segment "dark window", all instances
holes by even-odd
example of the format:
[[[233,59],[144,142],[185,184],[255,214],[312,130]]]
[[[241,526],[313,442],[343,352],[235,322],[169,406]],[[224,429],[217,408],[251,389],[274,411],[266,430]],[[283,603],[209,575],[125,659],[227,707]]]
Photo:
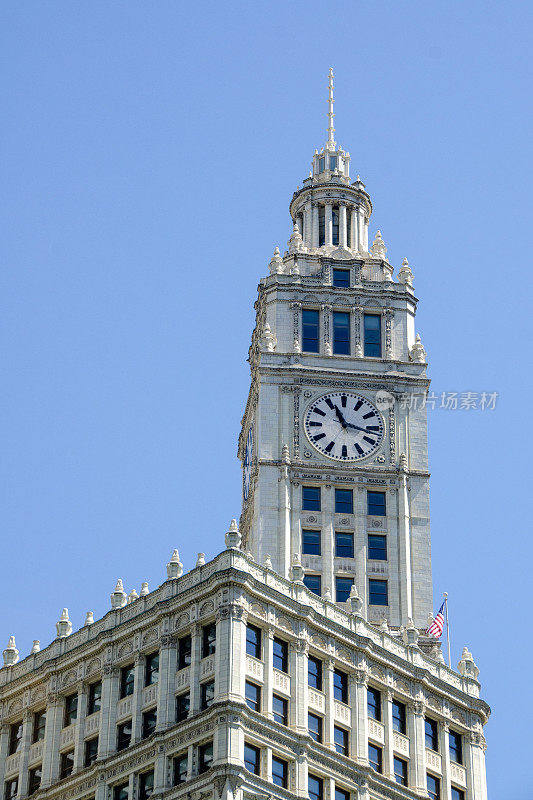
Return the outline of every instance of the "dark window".
[[[394,757],[394,773],[395,781],[399,784],[404,786],[408,786],[408,765],[406,761],[397,757]]]
[[[185,636],[178,639],[178,669],[180,670],[191,665],[191,655],[192,643],[190,634]]]
[[[281,697],[273,694],[272,703],[274,721],[284,725],[288,725],[288,703],[287,699]]]
[[[89,767],[96,761],[98,753],[98,737],[92,739],[85,742],[84,765],[85,767]]]
[[[335,787],[335,795],[334,800],[350,800],[350,793],[346,790],[341,789],[336,786]]]
[[[382,749],[374,745],[370,744],[368,746],[368,753],[369,763],[371,767],[375,770],[380,773],[382,772]]]
[[[373,491],[367,491],[367,514],[369,515],[386,516],[386,497],[385,492]]]
[[[288,788],[288,762],[274,756],[272,758],[272,782],[276,785],[284,788]]]
[[[330,156],[329,161],[329,169],[332,171],[336,169],[337,169],[337,156]]]
[[[184,721],[188,716],[190,708],[190,697],[189,693],[184,693],[176,696],[176,722]]]
[[[348,675],[342,671],[335,669],[333,674],[334,684],[334,698],[346,704],[348,703]]]
[[[459,764],[463,764],[462,745],[462,735],[454,731],[449,731],[449,749],[450,759],[455,762]]]
[[[350,489],[343,489],[335,488],[335,513],[344,514],[353,514],[353,491]]]
[[[214,691],[215,685],[213,681],[207,683],[201,684],[201,710],[205,710],[211,706],[214,700]]]
[[[394,699],[392,703],[392,708],[393,730],[397,731],[402,734],[406,734],[406,705]]]
[[[261,710],[261,689],[259,686],[248,681],[245,681],[245,697],[246,703],[252,710],[260,712]]]
[[[129,800],[129,783],[125,783],[114,787],[113,792],[113,800]]]
[[[319,353],[319,311],[308,309],[302,309],[302,350],[306,352]]]
[[[451,789],[451,800],[465,800],[465,794],[463,790],[457,788],[452,786]]]
[[[318,690],[322,690],[322,661],[312,656],[308,656],[308,684],[309,686]]]
[[[204,658],[215,653],[216,647],[216,623],[212,623],[203,627],[202,644],[202,658]]]
[[[244,761],[246,769],[255,775],[260,773],[260,749],[249,744],[245,743],[244,746]]]
[[[4,800],[13,800],[17,796],[18,790],[18,778],[13,778],[5,782]]]
[[[319,172],[321,172],[325,171],[325,157],[320,157],[319,160]]]
[[[134,690],[134,665],[130,665],[121,669],[120,678],[120,694],[121,698],[132,695]]]
[[[142,737],[143,739],[147,738],[153,734],[155,730],[157,723],[157,713],[156,709],[154,709],[143,713],[142,718]]]
[[[353,533],[347,532],[335,532],[335,556],[342,558],[354,558],[354,537]]]
[[[151,685],[157,683],[159,679],[159,653],[158,652],[150,654],[146,657],[145,680],[145,686]]]
[[[43,740],[45,735],[46,721],[46,710],[34,713],[33,721],[33,725],[32,740],[33,743]]]
[[[343,269],[337,269],[333,268],[333,286],[337,287],[341,287],[350,288],[350,271]]]
[[[387,560],[387,552],[386,535],[368,534],[368,558],[378,560]]]
[[[367,704],[368,716],[374,720],[381,721],[382,714],[381,713],[381,694],[378,690],[368,686],[367,693]]]
[[[139,776],[139,800],[147,800],[153,794],[154,788],[154,770],[149,772],[143,773]]]
[[[60,757],[60,779],[64,779],[72,774],[74,765],[74,750],[73,750],[66,753],[62,753]]]
[[[308,797],[312,800],[323,800],[323,779],[310,774],[308,774]]]
[[[364,355],[367,357],[381,357],[381,316],[373,314],[364,314]]]
[[[336,752],[346,755],[348,755],[349,745],[349,736],[348,731],[338,726],[334,726],[334,740],[335,748]]]
[[[77,717],[78,703],[78,697],[77,693],[65,697],[65,701],[64,718],[63,726],[66,727],[72,724],[76,721]]]
[[[309,733],[312,739],[317,742],[322,742],[322,718],[310,712],[308,714],[308,727]]]
[[[317,575],[305,574],[303,580],[304,585],[311,591],[319,596],[321,595],[321,576]]]
[[[102,684],[99,680],[99,682],[94,683],[89,686],[88,707],[87,711],[88,715],[95,713],[101,709],[102,689]]]
[[[374,605],[388,605],[388,593],[387,580],[369,579],[369,604]]]
[[[439,750],[438,743],[438,723],[434,720],[429,718],[425,718],[425,741],[426,747],[436,752]]]
[[[288,673],[288,643],[277,638],[273,638],[273,667],[283,672]]]
[[[132,730],[132,721],[128,719],[128,721],[117,726],[117,750],[119,751],[124,749],[130,746],[131,742]]]
[[[339,245],[339,211],[337,206],[332,209],[332,245]],[[333,170],[336,167],[332,167]]]
[[[199,773],[203,773],[207,771],[211,767],[213,760],[213,742],[199,746],[198,753]]]
[[[28,786],[28,795],[34,794],[40,787],[42,776],[42,768],[43,767],[39,766],[34,768],[29,771]]]
[[[173,785],[178,785],[178,784],[186,782],[187,778],[188,770],[188,757],[186,753],[174,758],[173,763]]]
[[[323,246],[325,243],[325,210],[324,206],[319,206],[319,246]],[[324,168],[323,162],[321,158],[320,162],[322,165],[322,169],[319,170],[322,172]]]
[[[261,629],[252,625],[247,625],[246,632],[246,653],[258,659],[261,659]]]
[[[355,581],[351,578],[337,576],[335,580],[336,590],[336,602],[346,602],[350,596],[350,592],[354,582]]]
[[[350,355],[350,314],[345,312],[337,312],[333,311],[333,353]]]
[[[430,800],[440,800],[440,780],[436,777],[427,773],[427,789]]]
[[[313,530],[303,529],[302,532],[302,553],[312,555],[321,555],[321,532]]]
[[[302,509],[310,511],[321,511],[321,491],[320,487],[302,486]]]

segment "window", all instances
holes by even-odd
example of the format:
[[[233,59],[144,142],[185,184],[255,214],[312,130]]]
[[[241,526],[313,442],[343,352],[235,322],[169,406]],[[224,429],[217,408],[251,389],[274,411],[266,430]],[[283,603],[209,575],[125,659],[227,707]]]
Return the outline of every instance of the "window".
[[[310,712],[308,714],[308,727],[309,733],[312,739],[316,742],[322,742],[322,718]]]
[[[333,286],[337,287],[350,288],[350,271],[343,269],[337,269],[333,268]]]
[[[186,782],[188,773],[188,757],[186,753],[180,755],[173,759],[173,785],[178,785],[178,784]]]
[[[334,688],[334,698],[346,704],[348,703],[348,675],[340,670],[335,669],[333,674]]]
[[[17,796],[18,790],[18,778],[14,778],[5,782],[4,800],[13,800]]]
[[[347,601],[350,595],[350,592],[354,582],[352,578],[337,576],[335,580],[336,590],[336,602],[342,603]]]
[[[284,725],[288,725],[288,703],[287,699],[286,699],[274,694],[272,700],[272,704],[274,721]]]
[[[134,667],[132,664],[121,669],[120,678],[120,694],[121,698],[132,695],[134,690]]]
[[[381,350],[381,316],[374,314],[364,314],[364,356],[369,357],[380,358],[382,353]]]
[[[321,575],[305,574],[303,580],[304,585],[311,591],[319,596],[321,595]]]
[[[176,696],[176,722],[184,721],[188,716],[190,708],[190,697],[189,693],[184,693]]]
[[[157,683],[159,679],[159,652],[154,653],[150,654],[146,657],[145,678],[145,686],[148,686]]]
[[[381,694],[378,690],[368,686],[367,693],[367,709],[369,718],[371,718],[377,721],[381,721],[382,714],[381,713]]]
[[[101,709],[102,691],[102,684],[100,681],[90,685],[89,688],[88,704],[87,713],[89,715],[95,713]]]
[[[33,720],[32,743],[43,740],[45,735],[46,721],[46,710],[34,713]]]
[[[312,656],[308,656],[308,685],[311,687],[321,691],[322,689],[322,662],[318,659]]]
[[[454,731],[449,731],[449,749],[450,759],[455,762],[459,764],[463,764],[462,747],[462,735]]]
[[[426,747],[436,752],[439,750],[438,743],[438,724],[435,720],[425,717],[425,743]]]
[[[387,560],[387,552],[386,535],[368,534],[368,558],[376,560]]]
[[[91,766],[96,761],[98,753],[98,736],[85,742],[84,762],[84,766],[87,767]]]
[[[246,653],[257,659],[261,659],[261,629],[252,625],[247,625],[246,630]]]
[[[155,708],[151,710],[146,712],[142,716],[142,737],[143,739],[147,738],[153,734],[155,730],[157,723],[157,712]]]
[[[346,790],[340,789],[339,787],[335,786],[335,795],[334,800],[350,800],[350,793]]]
[[[392,706],[392,712],[393,730],[394,730],[402,734],[406,734],[406,705],[393,699]]]
[[[325,157],[320,157],[319,160],[319,171],[320,173],[324,171],[325,171]]]
[[[129,783],[125,783],[114,787],[113,792],[113,800],[129,800]]]
[[[274,756],[272,758],[272,783],[283,788],[288,788],[288,763],[284,760]]]
[[[178,669],[180,670],[191,665],[191,655],[192,643],[190,634],[185,636],[178,639]]]
[[[337,167],[337,156],[330,156],[329,161],[329,168],[332,172],[333,171],[338,168]]]
[[[335,532],[335,556],[342,558],[354,558],[354,537],[353,533],[347,532]]]
[[[350,353],[350,312],[337,312],[333,311],[333,353],[349,355]]]
[[[119,751],[125,749],[130,746],[131,742],[132,730],[132,721],[128,719],[128,721],[117,726],[117,750]]]
[[[64,718],[63,726],[66,727],[72,724],[76,721],[77,717],[78,701],[78,697],[77,693],[65,697],[65,701]]]
[[[302,486],[302,509],[310,511],[321,511],[321,491],[320,487]]]
[[[397,757],[394,757],[394,775],[396,783],[404,786],[408,786],[408,765],[406,761]]]
[[[321,555],[321,532],[313,530],[303,529],[302,532],[302,553],[312,555]]]
[[[60,759],[60,779],[64,779],[72,774],[74,765],[74,750],[61,754]]]
[[[427,789],[430,800],[440,800],[440,780],[436,777],[427,773]]]
[[[283,672],[288,673],[288,643],[277,638],[273,638],[273,667]]]
[[[382,749],[374,745],[370,744],[368,746],[368,753],[369,763],[372,768],[376,771],[380,773],[382,772]]]
[[[372,605],[388,605],[388,589],[386,580],[370,579],[369,582],[369,603]]]
[[[255,711],[260,712],[261,710],[261,688],[257,685],[246,680],[245,685],[245,695],[246,703],[248,707]]]
[[[339,211],[338,207],[332,207],[332,245],[339,245]]]
[[[200,746],[198,750],[198,767],[199,773],[203,773],[207,771],[211,767],[213,759],[213,744],[214,743],[210,742]]]
[[[353,514],[353,491],[350,489],[343,489],[335,488],[335,513],[344,514]]]
[[[260,749],[249,744],[245,743],[244,746],[244,760],[245,766],[247,770],[254,774],[260,774]]]
[[[147,800],[153,794],[154,788],[154,772],[153,770],[149,772],[143,773],[139,776],[139,800]]]
[[[340,753],[344,755],[349,755],[349,735],[347,730],[337,726],[334,726],[334,740],[335,748],[336,752]]]
[[[203,627],[202,644],[202,658],[204,658],[215,653],[216,647],[216,623],[212,623]]]
[[[42,768],[43,767],[39,766],[34,768],[29,771],[28,786],[28,795],[34,794],[40,787],[42,775]]]
[[[312,800],[323,800],[323,779],[310,774],[308,774],[308,797]]]
[[[211,706],[214,700],[214,689],[215,685],[213,680],[207,683],[201,684],[201,710],[205,710]]]
[[[319,353],[319,314],[318,310],[304,309],[302,311],[302,348],[303,352]]]
[[[325,206],[319,206],[319,246],[323,246],[325,243]],[[324,170],[320,170],[321,172]]]
[[[457,788],[452,786],[451,789],[451,800],[465,800],[465,794],[463,790]]]
[[[373,491],[367,491],[367,515],[386,516],[386,497],[385,492]]]

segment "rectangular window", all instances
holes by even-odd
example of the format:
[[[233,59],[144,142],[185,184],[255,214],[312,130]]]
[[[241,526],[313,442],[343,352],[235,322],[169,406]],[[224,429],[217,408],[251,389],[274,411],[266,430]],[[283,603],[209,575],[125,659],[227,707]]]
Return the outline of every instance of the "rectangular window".
[[[334,287],[349,288],[350,286],[350,271],[343,269],[337,269],[333,268],[333,277],[332,282]]]
[[[320,487],[302,486],[302,509],[310,511],[321,511],[321,491]]]
[[[216,623],[211,623],[211,624],[204,626],[202,630],[202,658],[204,658],[215,653],[216,649]]]
[[[364,314],[364,357],[380,358],[382,354],[381,343],[381,316],[376,314]]]
[[[349,755],[349,734],[347,730],[337,726],[334,726],[334,740],[335,748],[336,752],[340,753],[344,755]]]
[[[312,555],[321,555],[321,531],[302,529],[302,553]]]
[[[273,717],[275,721],[286,726],[288,725],[288,703],[287,699],[286,699],[274,694],[273,696],[272,703]]]
[[[139,776],[139,800],[147,800],[153,794],[154,788],[154,772],[153,770],[149,772],[143,773]]]
[[[213,760],[213,743],[211,742],[200,746],[198,750],[198,761],[199,765],[198,769],[200,774],[205,772],[211,767]]]
[[[60,779],[64,779],[72,774],[74,765],[74,750],[61,754],[60,759]]]
[[[178,756],[173,759],[173,785],[177,785],[183,783],[187,781],[188,769],[188,757],[186,753]]]
[[[261,688],[257,685],[246,680],[245,685],[245,697],[246,703],[248,707],[255,711],[260,712],[261,710]]]
[[[185,636],[178,639],[178,671],[188,666],[190,666],[191,662],[191,658],[192,642],[190,634]]]
[[[207,683],[201,684],[201,710],[204,710],[210,707],[214,701],[214,693],[215,685],[213,680]]]
[[[388,605],[388,589],[386,580],[370,579],[369,582],[369,603],[372,605]]]
[[[288,763],[284,760],[274,756],[272,758],[272,783],[283,788],[288,788]]]
[[[320,205],[318,210],[319,220],[319,246],[323,246],[325,243],[325,207]]]
[[[350,578],[338,576],[335,578],[336,596],[336,602],[341,603],[347,601],[350,595],[350,592],[354,582],[353,578]]]
[[[341,489],[335,488],[335,513],[344,514],[353,514],[353,491],[350,489]]]
[[[385,492],[375,491],[367,491],[367,515],[386,516],[386,497]]]
[[[113,788],[113,800],[129,800],[129,783],[124,783]]]
[[[348,675],[341,670],[335,669],[333,674],[334,688],[334,698],[339,701],[346,704],[348,703]]]
[[[308,773],[308,796],[310,800],[323,800],[323,779]]]
[[[333,353],[349,355],[350,353],[350,313],[333,311]]]
[[[394,757],[394,775],[396,783],[397,783],[403,786],[408,786],[408,765],[406,761],[397,757]]]
[[[4,800],[13,800],[17,796],[18,790],[18,778],[13,778],[5,782]]]
[[[309,733],[312,739],[317,742],[322,743],[322,718],[310,712],[308,714],[308,727]]]
[[[302,311],[302,348],[303,352],[319,353],[319,314],[318,310],[304,309]]]
[[[337,167],[337,156],[330,156],[329,161],[329,167],[330,171],[334,171]]]
[[[339,787],[335,786],[335,793],[334,800],[350,800],[350,793],[346,790],[340,789]]]
[[[430,800],[440,800],[440,779],[427,773],[427,789]]]
[[[368,536],[368,558],[376,560],[387,560],[387,550],[386,535],[370,534]]]
[[[367,693],[367,710],[369,718],[371,718],[377,721],[381,721],[382,716],[381,711],[381,694],[378,690],[368,686]]]
[[[350,532],[335,532],[335,557],[344,558],[354,558],[354,535]]]
[[[117,750],[120,751],[129,747],[131,743],[132,729],[132,720],[128,720],[128,721],[117,726]]]
[[[155,731],[157,723],[157,713],[156,709],[154,709],[143,713],[142,718],[142,738],[145,739],[152,735]]]
[[[33,721],[32,742],[42,741],[44,739],[46,726],[46,710],[34,713]]]
[[[438,743],[438,724],[435,720],[425,717],[425,743],[426,747],[436,752],[439,750]]]
[[[132,695],[134,690],[134,667],[132,664],[121,669],[120,676],[120,696],[121,698]]]
[[[456,763],[463,765],[462,744],[462,737],[460,733],[453,731],[449,731],[449,749],[450,759]]]
[[[325,157],[320,157],[319,160],[319,173],[325,171]]]
[[[78,697],[77,693],[65,697],[65,702],[64,717],[63,726],[66,727],[72,724],[76,721],[77,717],[78,703]]]
[[[305,574],[303,580],[304,585],[311,591],[321,597],[321,575]]]
[[[308,656],[308,685],[320,691],[322,690],[322,661],[312,656]]]
[[[88,703],[87,713],[89,715],[101,710],[102,690],[102,685],[101,681],[97,681],[99,682],[94,683],[89,686]]]
[[[98,753],[98,736],[85,742],[84,762],[84,766],[87,767],[91,766],[96,761]]]
[[[150,654],[146,657],[145,676],[145,686],[151,685],[157,683],[159,679],[159,652],[154,653]]]
[[[253,625],[248,624],[246,628],[246,653],[257,659],[261,659],[261,629]]]
[[[190,708],[190,697],[189,693],[184,693],[176,696],[176,722],[184,721],[188,716]]]
[[[29,771],[28,786],[28,795],[34,794],[40,787],[42,776],[42,765],[37,767],[33,768]]]
[[[339,211],[338,207],[332,207],[332,244],[338,246],[339,242]]]
[[[380,773],[382,772],[382,749],[374,745],[370,744],[368,746],[368,753],[369,763],[372,768],[376,771]]]
[[[392,703],[392,708],[393,730],[405,735],[406,733],[406,705],[394,699]]]
[[[452,786],[451,789],[451,800],[465,800],[465,794],[463,790],[457,788]]]
[[[247,770],[252,773],[257,775],[260,774],[260,749],[245,742],[244,747],[244,763]]]
[[[278,638],[273,638],[273,667],[285,673],[288,673],[288,643]]]

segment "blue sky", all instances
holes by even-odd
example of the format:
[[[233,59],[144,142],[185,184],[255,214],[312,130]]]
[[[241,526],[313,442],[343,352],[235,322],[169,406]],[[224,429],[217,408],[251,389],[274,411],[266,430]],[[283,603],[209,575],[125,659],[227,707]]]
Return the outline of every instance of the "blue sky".
[[[68,607],[76,629],[88,611],[103,615],[118,576],[129,590],[147,579],[153,589],[163,580],[171,550],[177,546],[188,569],[201,549],[210,558],[222,549],[229,520],[240,512],[240,474],[235,445],[249,382],[247,356],[257,287],[276,244],[283,249],[290,234],[287,202],[307,174],[314,149],[325,142],[327,71],[336,69],[336,138],[352,155],[352,174],[360,173],[374,202],[371,235],[380,227],[396,268],[408,256],[420,302],[416,326],[428,351],[434,392],[498,391],[496,410],[429,411],[435,608],[443,591],[449,591],[454,663],[465,643],[472,649],[493,715],[487,728],[489,797],[530,798],[531,702],[518,688],[528,678],[531,544],[528,506],[531,472],[530,402],[531,304],[531,5],[520,2],[329,2],[90,2],[21,2],[1,8],[1,238],[1,459],[2,599],[0,603],[0,646],[14,633],[23,656],[35,637],[48,644],[63,605]]]

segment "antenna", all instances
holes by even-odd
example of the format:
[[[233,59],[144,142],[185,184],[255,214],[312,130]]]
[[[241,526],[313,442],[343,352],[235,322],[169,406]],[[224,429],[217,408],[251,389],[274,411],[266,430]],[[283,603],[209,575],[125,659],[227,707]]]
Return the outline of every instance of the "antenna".
[[[329,85],[328,108],[328,133],[327,148],[330,150],[335,150],[334,130],[335,131],[333,120],[334,116],[333,105],[334,101],[333,96],[333,69],[330,67],[329,74]]]

